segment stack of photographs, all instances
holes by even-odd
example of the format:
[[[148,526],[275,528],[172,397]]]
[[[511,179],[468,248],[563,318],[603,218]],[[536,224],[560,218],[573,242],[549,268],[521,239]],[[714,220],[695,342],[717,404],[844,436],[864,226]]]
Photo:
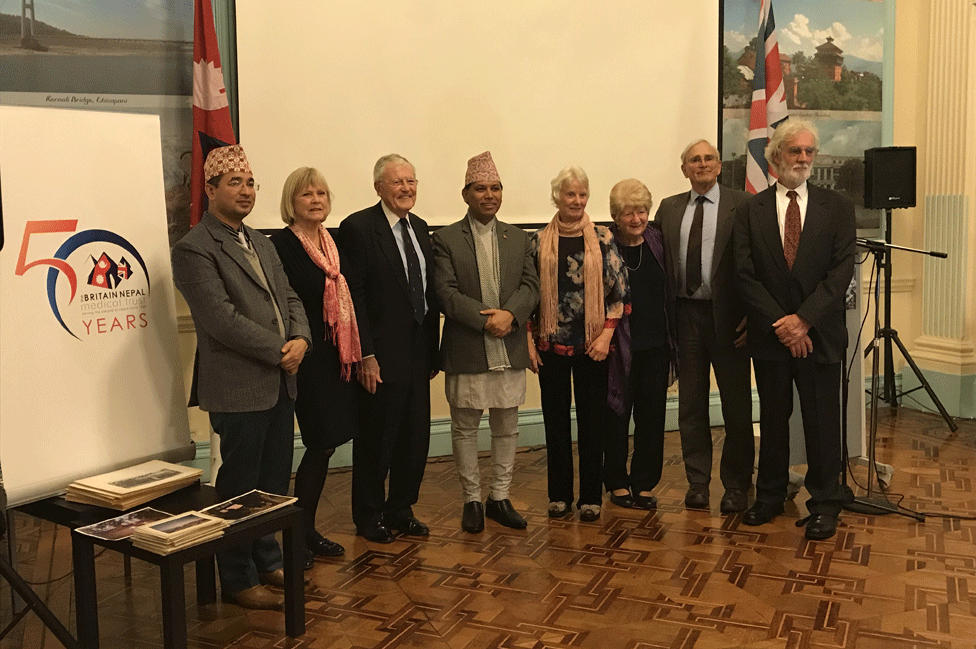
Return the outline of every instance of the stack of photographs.
[[[199,480],[202,470],[157,460],[148,462],[116,471],[72,482],[67,488],[66,500],[124,511],[143,504],[189,485]]]
[[[222,536],[225,527],[266,513],[296,502],[296,498],[253,490],[244,494],[209,507],[199,512],[191,511],[176,516],[148,507],[78,529],[78,532],[101,539],[115,541],[129,538],[135,546],[164,555]]]
[[[185,548],[223,536],[223,529],[230,524],[226,521],[197,512],[188,512],[136,528],[131,535],[132,545],[162,555],[167,555]]]

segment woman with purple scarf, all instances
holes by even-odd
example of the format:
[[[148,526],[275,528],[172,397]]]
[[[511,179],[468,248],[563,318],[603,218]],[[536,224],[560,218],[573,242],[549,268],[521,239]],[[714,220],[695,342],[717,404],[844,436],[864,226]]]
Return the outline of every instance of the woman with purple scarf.
[[[614,222],[612,229],[615,242],[628,270],[631,304],[630,312],[624,315],[616,327],[609,357],[608,402],[618,418],[606,439],[603,476],[612,504],[628,508],[653,509],[658,502],[652,492],[660,480],[662,471],[665,415],[668,386],[676,379],[677,369],[673,314],[674,284],[665,272],[662,234],[657,224],[647,227],[652,198],[646,186],[638,180],[628,179],[615,184],[610,193],[610,212]],[[627,469],[628,443],[631,412],[634,420],[634,443],[629,475]]]

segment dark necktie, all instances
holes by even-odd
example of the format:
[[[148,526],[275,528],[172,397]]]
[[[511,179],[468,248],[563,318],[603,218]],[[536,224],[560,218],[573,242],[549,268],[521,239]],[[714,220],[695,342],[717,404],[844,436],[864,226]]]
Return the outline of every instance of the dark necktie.
[[[703,196],[698,196],[689,235],[686,262],[686,289],[688,297],[692,295],[702,286],[702,249],[703,227],[703,203],[707,199]]]
[[[792,190],[788,190],[787,196],[790,200],[786,212],[783,246],[785,259],[791,271],[796,257],[801,231],[801,223],[799,206],[797,201],[798,193]]]
[[[410,235],[410,228],[408,218],[401,218],[399,224],[401,228],[405,254],[407,261],[407,268],[410,292],[410,299],[413,310],[414,319],[419,324],[423,322],[425,308],[424,291],[419,258]]]

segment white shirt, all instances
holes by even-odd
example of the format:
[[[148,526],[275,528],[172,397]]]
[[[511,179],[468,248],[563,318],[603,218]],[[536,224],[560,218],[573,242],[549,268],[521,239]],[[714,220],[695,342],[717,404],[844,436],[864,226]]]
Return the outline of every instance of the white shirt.
[[[785,223],[786,213],[790,200],[787,196],[788,188],[777,182],[776,185],[776,194],[777,216],[779,230],[781,241],[783,241],[785,234]],[[805,180],[801,185],[793,190],[797,192],[797,201],[800,213],[801,232],[805,223],[805,217],[808,201],[808,186]]]

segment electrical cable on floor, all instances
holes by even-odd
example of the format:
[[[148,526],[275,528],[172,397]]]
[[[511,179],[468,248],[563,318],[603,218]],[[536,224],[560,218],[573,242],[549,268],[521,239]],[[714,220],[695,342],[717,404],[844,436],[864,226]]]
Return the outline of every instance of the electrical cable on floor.
[[[874,464],[873,468],[878,485],[878,492],[884,500],[890,505],[891,509],[871,503],[858,502],[858,506],[866,506],[877,507],[879,516],[888,513],[898,513],[924,523],[925,514],[910,509],[901,505],[905,497],[903,494],[889,494],[881,476],[882,472],[878,470],[878,463],[872,451],[867,461]],[[850,377],[854,364],[861,357],[860,341],[866,325],[872,302],[871,298],[875,290],[875,277],[880,276],[879,257],[874,255],[870,276],[863,318],[853,348],[851,362],[848,367],[845,385],[849,385]],[[847,461],[846,471],[854,485],[870,494],[872,491],[870,487],[865,487],[858,482],[855,476],[845,446],[843,455]],[[876,365],[872,372],[872,390],[865,390],[872,396],[872,404],[876,403],[877,394],[873,394]],[[876,343],[877,330],[871,344],[875,346],[871,353],[875,355],[879,353]],[[872,428],[872,433],[877,436],[877,421],[873,421]],[[855,264],[861,265],[867,260],[867,252],[865,257]],[[876,409],[872,408],[872,416],[877,417]],[[889,495],[897,496],[897,500],[893,502]],[[879,309],[879,304],[875,302],[875,310]],[[853,490],[849,490],[851,495],[853,497]],[[878,442],[875,437],[873,443]],[[877,312],[875,321],[877,324]],[[886,375],[885,380],[889,380]]]
[[[872,297],[874,289],[876,258],[872,257],[875,261],[872,264],[867,291],[867,297],[864,310],[864,315],[855,342],[850,363],[848,363],[847,372],[845,379],[845,384],[849,385],[851,373],[853,371],[854,363],[860,359],[861,354],[860,347],[860,343],[872,303]],[[847,454],[847,450],[845,447],[844,452],[847,462],[846,470],[852,482],[860,489],[865,490],[867,489],[858,482],[852,470],[850,460]],[[869,253],[864,253],[864,257],[859,261],[855,262],[856,266],[861,266],[868,259]],[[865,389],[865,393],[870,393],[870,390]]]
[[[51,584],[65,579],[70,576],[72,576],[74,571],[70,570],[64,575],[44,581],[34,581],[24,580],[28,585],[35,586],[39,586]],[[94,558],[96,559],[104,553],[108,548],[102,548],[94,554]]]

